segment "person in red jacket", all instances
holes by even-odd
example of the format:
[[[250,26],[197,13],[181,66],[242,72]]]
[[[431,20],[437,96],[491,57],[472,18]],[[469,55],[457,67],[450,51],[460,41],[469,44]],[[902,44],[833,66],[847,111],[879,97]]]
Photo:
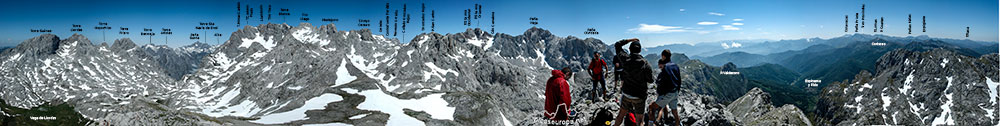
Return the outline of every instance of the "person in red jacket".
[[[545,117],[551,120],[569,120],[571,100],[569,86],[562,71],[558,70],[551,70],[552,77],[550,77],[546,84],[545,95]],[[568,70],[568,68],[564,68],[563,72],[564,71]]]
[[[606,93],[605,89],[606,91],[605,72],[604,74],[605,67],[607,67],[606,63],[601,57],[600,53],[596,52],[594,52],[594,57],[588,67],[588,68],[591,72],[591,79],[593,83],[593,90],[594,94],[591,100],[602,99],[602,101],[604,96]]]

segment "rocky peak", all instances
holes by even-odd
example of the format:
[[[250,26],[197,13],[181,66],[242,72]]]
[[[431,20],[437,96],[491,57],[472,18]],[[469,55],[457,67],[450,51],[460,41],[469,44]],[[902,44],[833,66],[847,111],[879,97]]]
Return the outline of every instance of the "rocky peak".
[[[218,46],[217,52],[220,52],[227,57],[235,57],[242,54],[249,55],[254,53],[268,50],[268,48],[274,47],[277,45],[286,44],[288,43],[283,43],[282,39],[291,38],[290,32],[292,27],[286,24],[279,24],[270,23],[266,24],[261,24],[255,27],[249,25],[232,33],[227,41],[221,45]],[[307,28],[313,28],[307,23],[301,25],[296,28],[304,28],[304,26],[310,26]]]
[[[112,45],[112,47],[111,47],[113,51],[121,51],[131,49],[136,47],[137,46],[131,39],[127,38],[123,38],[119,39],[116,39]]]
[[[751,113],[746,115],[738,115],[738,118],[748,118],[758,116],[771,109],[775,106],[771,106],[770,93],[764,92],[758,88],[753,88],[744,95],[731,103],[727,106],[727,110],[734,113]]]
[[[60,43],[60,46],[73,44],[71,45],[75,46],[88,46],[92,45],[89,39],[82,35],[78,34],[73,34],[73,35],[65,39],[63,43]]]
[[[997,98],[997,62],[995,53],[977,58],[961,55],[948,49],[938,48],[923,52],[918,52],[900,49],[889,52],[879,58],[877,65],[877,71],[873,74],[866,71],[860,71],[852,81],[836,82],[827,86],[823,90],[817,107],[819,118],[817,122],[832,125],[984,125],[996,125],[1000,118],[999,114],[993,111],[1000,109]]]
[[[887,53],[880,57],[876,64],[876,71],[883,71],[889,67],[891,66],[895,66],[903,64],[907,61],[909,61],[906,59],[912,55],[914,55],[912,51],[907,51],[903,49],[897,49]]]
[[[737,66],[733,63],[731,62],[729,62],[725,64],[722,67],[722,71],[736,72],[738,71]]]
[[[682,86],[692,90],[694,92],[700,94],[711,95],[717,97],[721,103],[728,103],[744,95],[749,89],[748,84],[744,76],[740,75],[722,74],[724,67],[719,67],[711,66],[699,60],[690,60],[677,64],[681,66],[681,70],[683,81]],[[729,66],[734,70],[728,72],[735,72],[736,69],[734,65]]]
[[[493,37],[488,32],[481,30],[483,29],[477,28],[467,28],[465,32],[457,33],[463,36],[470,37]]]
[[[687,54],[681,53],[672,53],[671,58],[670,56],[671,62],[674,62],[676,64],[682,63],[690,60],[688,56],[685,55]]]
[[[58,48],[61,42],[59,37],[53,34],[45,34],[26,40],[20,44],[16,47],[11,49],[11,51],[15,51],[32,54],[41,55],[54,54]]]
[[[573,36],[569,36],[561,39],[558,38],[545,43],[546,49],[545,53],[546,59],[551,66],[555,68],[564,67],[580,68],[582,69],[588,66],[593,57],[593,53],[597,52],[602,54],[602,58],[607,62],[611,62],[614,53],[609,46],[604,44],[602,41],[594,39],[581,39]],[[647,61],[655,63],[657,61]]]
[[[352,32],[357,33],[355,34],[360,35],[362,40],[365,41],[382,41],[380,40],[375,39],[375,35],[372,33],[370,29],[365,28],[365,29],[356,30],[352,30]],[[399,42],[397,41],[391,41],[397,43]],[[384,39],[383,37],[382,39]]]
[[[928,40],[918,40],[907,44],[902,47],[905,49],[911,51],[920,52],[931,51],[937,49],[947,50],[956,53],[967,56],[973,57],[980,56],[980,53],[968,48],[964,48],[956,45],[947,43],[943,41],[936,39],[930,39]]]
[[[468,28],[465,32],[461,32],[452,34],[448,34],[443,36],[437,35],[437,33],[423,34],[417,36],[414,40],[420,41],[426,39],[422,37],[428,37],[427,40],[432,40],[438,37],[446,37],[442,39],[447,41],[427,41],[426,45],[432,45],[437,46],[443,48],[454,48],[455,46],[459,46],[467,44],[481,48],[477,50],[485,50],[489,47],[492,47],[494,43],[493,41],[494,39],[493,35],[486,32],[479,28]],[[430,35],[428,36],[422,36],[424,35]]]
[[[337,27],[332,23],[324,25],[318,27],[317,30],[325,34],[332,34],[337,32]],[[308,23],[300,23],[300,26],[302,26],[302,24],[310,24]]]
[[[195,42],[191,44],[176,48],[171,48],[165,45],[155,45],[149,44],[142,46],[142,51],[145,52],[144,56],[148,56],[158,64],[158,66],[162,67],[165,74],[166,74],[175,80],[180,80],[182,76],[192,73],[197,69],[203,57],[215,50],[215,46],[200,42]]]
[[[789,125],[812,126],[811,122],[798,108],[793,105],[789,105],[787,104],[779,108],[777,108],[771,105],[770,94],[758,88],[753,88],[744,95],[727,106],[726,109],[729,113],[729,117],[732,117],[736,120],[744,125]]]
[[[212,46],[213,45],[209,45],[209,44],[198,41],[195,42],[189,45],[182,46],[182,47],[187,48],[211,48]]]
[[[554,36],[547,30],[541,28],[535,27],[531,27],[533,28],[530,28],[523,33],[523,35],[529,38],[546,38]]]

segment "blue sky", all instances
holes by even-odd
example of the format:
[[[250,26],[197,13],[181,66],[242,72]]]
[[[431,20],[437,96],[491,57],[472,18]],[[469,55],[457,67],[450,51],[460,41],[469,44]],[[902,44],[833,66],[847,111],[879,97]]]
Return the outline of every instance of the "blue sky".
[[[885,34],[893,36],[906,36],[906,14],[913,14],[913,36],[926,35],[933,37],[977,40],[982,41],[998,41],[998,0],[941,1],[921,0],[888,0],[866,1],[826,0],[725,0],[721,1],[665,0],[650,1],[644,0],[605,1],[589,0],[512,0],[496,1],[474,0],[470,1],[458,0],[436,1],[366,0],[357,1],[335,0],[305,1],[301,0],[178,1],[0,1],[0,46],[13,46],[40,33],[30,33],[29,29],[50,29],[59,36],[66,37],[74,33],[69,31],[72,24],[83,24],[84,31],[79,33],[85,35],[95,43],[102,42],[101,32],[93,29],[97,22],[108,22],[113,29],[105,31],[109,42],[126,36],[141,44],[150,42],[150,37],[139,35],[143,28],[150,28],[158,33],[161,28],[172,28],[174,35],[154,35],[151,42],[164,45],[164,37],[169,40],[168,45],[175,47],[189,44],[195,41],[187,39],[190,33],[202,34],[203,40],[216,45],[214,33],[224,34],[219,40],[225,41],[230,34],[248,22],[242,22],[240,27],[236,26],[237,2],[248,4],[258,12],[260,5],[272,7],[272,20],[259,21],[256,15],[248,23],[254,25],[270,22],[298,25],[301,13],[309,13],[310,22],[315,26],[329,23],[320,21],[321,18],[338,18],[338,30],[352,30],[364,28],[357,26],[357,19],[368,19],[372,21],[369,29],[378,32],[378,21],[384,19],[386,1],[390,4],[390,9],[402,11],[403,3],[412,16],[405,35],[389,36],[408,42],[413,36],[423,32],[430,32],[430,9],[436,12],[435,31],[439,33],[450,33],[463,32],[467,28],[479,27],[489,30],[490,12],[496,12],[496,32],[519,35],[532,26],[527,19],[538,16],[539,24],[535,26],[549,30],[558,36],[596,37],[608,43],[625,38],[640,38],[646,46],[681,43],[695,43],[731,40],[760,39],[778,40],[820,37],[827,38],[853,33],[854,13],[861,13],[861,4],[866,4],[865,27],[859,33],[872,34],[872,18],[885,17]],[[474,7],[476,3],[483,4],[483,19],[474,22],[472,26],[463,26],[463,11]],[[427,5],[427,30],[420,31],[420,4]],[[193,29],[200,22],[215,22],[219,30],[202,31]],[[285,22],[277,13],[279,8],[290,8],[292,13]],[[920,16],[927,16],[928,32],[921,32]],[[850,15],[850,32],[844,33],[844,15]],[[599,30],[599,35],[582,34],[588,27]],[[130,35],[118,35],[119,27],[129,27]],[[964,37],[965,27],[971,27],[971,37]]]

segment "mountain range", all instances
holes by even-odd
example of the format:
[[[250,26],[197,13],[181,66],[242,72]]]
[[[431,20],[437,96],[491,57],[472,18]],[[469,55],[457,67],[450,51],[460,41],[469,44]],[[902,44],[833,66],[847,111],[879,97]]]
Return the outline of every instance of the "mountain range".
[[[316,27],[305,22],[296,26],[281,24],[266,24],[245,27],[232,33],[225,43],[215,46],[199,43],[176,48],[154,45],[137,45],[127,38],[118,39],[110,46],[104,44],[94,45],[83,35],[73,35],[64,39],[51,34],[34,37],[0,53],[0,76],[2,107],[0,122],[7,124],[50,124],[54,121],[93,125],[349,125],[542,125],[544,88],[552,70],[567,67],[573,69],[568,79],[576,113],[570,122],[582,124],[593,120],[598,109],[609,108],[617,114],[616,99],[590,101],[590,75],[581,74],[595,52],[601,53],[606,61],[611,61],[612,48],[599,39],[556,36],[542,28],[530,28],[520,35],[492,34],[480,29],[468,29],[464,32],[445,34],[423,32],[407,43],[373,34],[368,29],[339,31],[333,23]],[[865,120],[862,115],[838,114],[827,116],[827,112],[850,111],[822,106],[846,104],[840,101],[814,106],[807,101],[796,97],[814,96],[813,101],[823,101],[839,97],[810,95],[807,90],[789,85],[810,74],[798,70],[808,67],[791,67],[780,63],[743,67],[733,62],[715,66],[698,59],[689,59],[686,54],[676,53],[670,59],[681,66],[683,80],[681,103],[682,123],[688,125],[793,125],[846,124],[844,120]],[[891,52],[886,48],[861,46],[868,40],[852,44],[811,46],[797,54],[828,54],[840,49],[853,53],[883,56],[878,51]],[[909,43],[911,50],[965,50],[934,43],[920,45]],[[57,118],[53,120],[24,119],[39,116]],[[988,69],[984,67],[962,67],[955,70]],[[646,55],[647,60],[655,62],[660,56]],[[883,71],[884,65],[875,65],[872,71]],[[653,94],[656,85],[650,85],[648,93]],[[810,71],[834,68],[823,67],[806,70]],[[888,44],[894,47],[907,47],[902,44]],[[611,88],[613,96],[621,96]],[[47,115],[56,111],[62,115]]]

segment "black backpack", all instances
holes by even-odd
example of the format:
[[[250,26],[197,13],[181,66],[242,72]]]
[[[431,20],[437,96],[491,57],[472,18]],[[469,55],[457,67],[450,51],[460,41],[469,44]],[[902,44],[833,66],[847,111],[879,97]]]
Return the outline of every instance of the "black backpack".
[[[613,124],[610,124],[614,119],[615,118],[609,110],[609,108],[600,108],[599,110],[594,113],[594,117],[593,120],[586,126],[608,126]]]
[[[679,69],[678,71],[672,71],[669,69],[670,65],[668,65],[668,66],[661,70],[660,74],[657,77],[657,82],[658,86],[663,86],[661,87],[657,87],[657,93],[661,95],[664,93],[668,93],[675,92],[679,91],[681,85]],[[676,68],[676,65],[672,65],[675,66]],[[678,80],[673,80],[676,79]]]

